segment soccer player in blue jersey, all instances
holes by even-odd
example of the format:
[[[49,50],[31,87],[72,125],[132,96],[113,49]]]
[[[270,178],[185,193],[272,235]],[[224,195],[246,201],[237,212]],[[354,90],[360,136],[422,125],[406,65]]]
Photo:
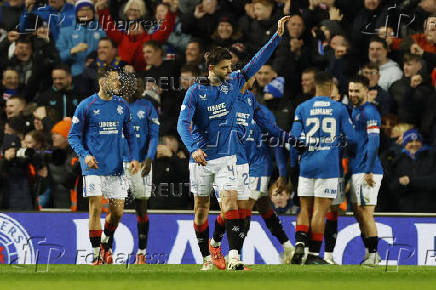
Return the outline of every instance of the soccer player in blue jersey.
[[[120,84],[118,72],[102,67],[98,72],[99,92],[83,100],[78,106],[73,116],[71,129],[68,138],[69,143],[79,157],[83,176],[83,195],[89,199],[89,234],[94,256],[93,264],[98,265],[103,263],[112,264],[112,246],[109,242],[112,238],[123,214],[124,206],[124,200],[127,195],[128,186],[123,173],[123,133],[128,143],[128,160],[130,164],[130,171],[133,175],[140,169],[137,154],[137,146],[128,105],[121,97],[117,96]],[[100,221],[102,201],[103,196],[110,201],[110,212],[106,217],[103,234]]]
[[[227,269],[232,270],[243,270],[245,265],[240,261],[239,250],[242,246],[244,235],[242,230],[244,221],[240,217],[238,210],[238,200],[248,199],[247,192],[237,192],[237,185],[236,150],[238,146],[235,128],[236,124],[235,102],[242,87],[269,58],[280,41],[284,31],[284,25],[290,16],[286,16],[278,21],[278,30],[243,69],[239,71],[232,72],[231,67],[232,56],[227,49],[218,47],[205,54],[206,62],[209,72],[208,79],[205,84],[197,83],[189,88],[182,104],[177,128],[183,142],[192,156],[189,166],[190,172],[191,191],[194,195],[194,226],[203,260],[203,270],[211,270],[213,266],[208,247],[209,234],[208,219],[210,196],[214,184],[218,187],[222,201],[222,210],[225,214],[227,235],[229,244],[229,258]]]
[[[142,171],[134,174],[127,170],[129,157],[128,156],[128,145],[126,141],[124,143],[124,167],[129,186],[129,190],[135,200],[135,210],[137,218],[138,242],[138,250],[136,254],[135,264],[146,264],[146,251],[149,228],[149,223],[147,211],[147,201],[150,197],[152,192],[152,161],[155,157],[157,149],[159,134],[159,124],[157,111],[149,100],[141,99],[141,92],[138,91],[137,82],[134,74],[123,73],[121,78],[122,82],[122,95],[127,100],[132,118],[132,122],[137,142],[137,146],[139,151],[138,160],[141,164]]]
[[[238,97],[236,115],[237,113],[237,125],[241,135],[239,139],[241,141],[240,148],[237,153],[237,163],[244,167],[248,164],[249,172],[242,172],[240,179],[240,186],[237,190],[248,190],[249,200],[241,202],[239,211],[242,218],[245,218],[244,225],[244,235],[246,236],[248,232],[253,208],[256,206],[272,234],[277,237],[284,247],[284,263],[289,263],[294,249],[283,229],[279,219],[273,210],[270,204],[268,190],[268,186],[273,168],[273,162],[269,144],[273,150],[279,170],[280,187],[284,187],[287,182],[287,166],[282,144],[270,136],[278,136],[281,134],[280,130],[277,126],[274,115],[265,106],[258,104],[255,97],[249,90],[254,85],[254,76],[245,84]],[[221,246],[221,241],[225,231],[225,220],[220,213],[216,218],[214,231],[209,248],[214,264],[218,262],[217,260],[222,259]],[[218,192],[217,194],[218,201],[221,202]]]
[[[305,264],[327,264],[319,255],[319,253],[323,239],[326,215],[338,192],[342,176],[341,157],[341,147],[345,144],[340,136],[346,136],[348,142],[354,144],[359,141],[345,106],[338,102],[331,100],[330,96],[334,87],[333,79],[328,73],[320,72],[315,75],[316,96],[302,103],[296,108],[294,121],[291,132],[295,136],[303,136],[309,149],[302,154],[300,162],[300,174],[298,184],[298,195],[300,199],[301,210],[297,217],[296,234],[296,248],[291,263],[301,264],[304,254],[304,248],[308,243],[309,251]],[[311,235],[309,239],[309,228]]]
[[[374,105],[368,102],[368,92],[369,82],[364,76],[357,76],[349,80],[348,91],[348,95],[353,105],[352,119],[359,137],[363,141],[356,150],[356,154],[351,160],[351,171],[352,175],[351,188],[351,201],[354,213],[358,221],[366,251],[365,257],[362,264],[369,265],[376,265],[380,262],[380,258],[377,252],[378,240],[376,224],[374,218],[374,212],[377,201],[378,192],[381,185],[381,181],[383,177],[383,169],[380,161],[378,157],[378,149],[380,142],[380,132],[381,118],[379,113]]]

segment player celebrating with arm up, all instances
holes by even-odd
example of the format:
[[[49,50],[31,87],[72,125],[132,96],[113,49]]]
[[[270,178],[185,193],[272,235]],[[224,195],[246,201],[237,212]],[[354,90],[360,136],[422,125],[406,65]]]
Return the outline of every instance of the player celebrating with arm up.
[[[136,141],[128,105],[121,97],[117,96],[120,84],[118,72],[107,68],[100,68],[98,72],[99,92],[82,101],[77,108],[72,121],[72,126],[68,138],[69,143],[79,157],[81,165],[83,178],[83,196],[89,198],[89,235],[94,254],[93,265],[98,265],[103,263],[112,264],[111,244],[109,242],[112,238],[123,214],[124,206],[124,200],[127,195],[128,186],[123,173],[123,148],[122,143],[123,133],[128,142],[130,171],[134,175],[139,169]],[[106,217],[103,235],[100,220],[102,201],[102,196],[110,200],[110,212]]]
[[[377,201],[378,192],[381,185],[381,181],[383,177],[383,169],[380,161],[377,155],[380,142],[380,132],[381,118],[379,113],[374,105],[368,102],[368,93],[369,81],[364,77],[360,76],[356,76],[349,81],[348,90],[348,94],[353,106],[352,118],[359,136],[363,141],[357,149],[356,154],[351,160],[351,201],[354,214],[358,221],[366,251],[365,257],[362,264],[369,265],[377,265],[381,260],[377,253],[378,240],[376,224],[374,218],[374,212]]]
[[[209,236],[208,217],[210,200],[209,200],[214,184],[218,187],[222,201],[222,210],[225,214],[227,235],[229,246],[229,258],[228,269],[237,270],[243,270],[244,266],[240,259],[238,249],[242,248],[244,236],[243,227],[243,222],[238,211],[238,200],[248,199],[248,197],[240,196],[248,192],[237,192],[236,151],[238,143],[234,136],[236,124],[235,103],[242,87],[269,58],[280,41],[284,31],[284,25],[290,16],[286,16],[278,21],[278,31],[272,37],[256,54],[253,58],[242,70],[231,72],[231,54],[227,49],[219,47],[205,54],[206,62],[209,72],[206,84],[197,83],[191,86],[188,90],[182,105],[177,128],[183,142],[192,156],[189,166],[190,172],[191,191],[194,195],[194,226],[203,260],[203,270],[209,270],[213,268],[208,245]]]

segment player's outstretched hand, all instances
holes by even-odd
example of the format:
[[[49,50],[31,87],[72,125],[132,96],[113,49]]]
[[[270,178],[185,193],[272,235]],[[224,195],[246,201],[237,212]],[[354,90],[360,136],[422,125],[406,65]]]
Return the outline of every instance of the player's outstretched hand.
[[[203,150],[199,149],[192,153],[192,156],[196,163],[200,165],[205,166],[207,163],[206,159],[207,155]]]
[[[373,187],[375,184],[375,182],[373,178],[373,174],[371,173],[366,173],[364,176],[364,178],[367,183],[370,187]]]
[[[277,33],[280,37],[283,36],[285,29],[285,25],[287,21],[291,18],[288,14],[287,16],[285,16],[278,21],[278,26]]]
[[[89,155],[85,157],[85,160],[84,160],[87,165],[88,168],[91,169],[98,169],[98,163],[95,158],[94,156]]]
[[[140,169],[140,165],[138,161],[134,160],[130,162],[130,164],[129,168],[130,172],[132,175],[136,174],[139,170]]]
[[[151,158],[147,158],[142,164],[141,176],[143,177],[147,176],[150,172],[151,170],[152,160]]]

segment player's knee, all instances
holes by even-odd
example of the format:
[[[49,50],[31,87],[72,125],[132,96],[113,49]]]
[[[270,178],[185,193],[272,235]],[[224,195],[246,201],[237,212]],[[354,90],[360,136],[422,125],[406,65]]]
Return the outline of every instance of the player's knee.
[[[201,206],[197,206],[195,209],[195,214],[196,220],[202,221],[206,219],[208,216],[209,211],[209,207]]]

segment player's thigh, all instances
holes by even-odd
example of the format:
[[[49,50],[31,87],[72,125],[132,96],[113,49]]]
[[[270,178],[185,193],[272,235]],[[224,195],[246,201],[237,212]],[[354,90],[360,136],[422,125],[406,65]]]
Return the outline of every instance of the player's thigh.
[[[378,193],[380,188],[383,175],[379,174],[373,174],[373,178],[375,183],[372,187],[368,185],[364,178],[365,174],[364,173],[352,174],[351,193],[351,202],[360,206],[375,206],[377,203]]]
[[[248,163],[244,163],[246,164],[237,164],[236,167],[238,183],[238,187],[237,190],[238,198],[237,196],[238,201],[246,201],[250,198],[251,194],[250,188],[250,184],[249,167]]]
[[[340,188],[340,180],[343,178],[329,178],[325,179],[317,179],[315,180],[314,189],[314,196],[320,198],[326,198],[331,199],[332,202],[335,199],[338,192]]]
[[[214,178],[214,173],[210,169],[210,165],[203,166],[196,163],[189,163],[190,181],[191,191],[195,197],[209,197],[211,192]]]
[[[101,181],[102,179],[102,189],[103,197],[104,197],[110,200],[112,199],[117,200],[123,200],[127,197],[128,193],[128,189],[129,187],[127,179],[125,175],[121,175],[119,176],[102,176]]]
[[[315,197],[305,196],[301,196],[300,199],[300,213],[309,214],[311,215],[313,210],[314,198]]]
[[[268,186],[270,178],[269,176],[250,176],[250,186],[249,184],[250,192],[250,198],[257,201],[259,198],[264,197],[268,197],[269,195],[268,190]]]
[[[299,178],[299,182],[297,190],[297,193],[300,198],[300,199],[304,197],[314,197],[315,189],[315,180],[317,179],[307,178],[300,176]]]
[[[333,198],[315,197],[314,200],[313,210],[314,214],[317,213],[322,216],[323,220],[329,210],[333,200]]]
[[[218,158],[208,162],[210,164],[212,172],[214,173],[214,184],[221,194],[224,191],[237,191],[239,186],[238,169],[236,163],[236,156],[227,156],[225,157]],[[222,195],[221,198],[225,198]],[[247,175],[247,180],[249,177]]]
[[[339,178],[339,183],[338,190],[337,194],[335,198],[332,202],[331,209],[332,207],[332,211],[335,210],[337,210],[340,204],[342,204],[345,200],[345,187],[344,180],[343,178]]]
[[[128,162],[124,164],[125,168],[125,172],[124,170],[128,183],[129,187],[131,193],[135,199],[146,199],[150,198],[152,191],[152,171],[151,169],[149,173],[147,176],[143,177],[141,176],[141,172],[140,170],[134,174],[133,174],[128,170],[126,170],[126,166],[128,166]]]
[[[83,196],[86,197],[103,196],[102,189],[102,183],[101,176],[95,175],[86,175],[84,176],[83,177]]]

